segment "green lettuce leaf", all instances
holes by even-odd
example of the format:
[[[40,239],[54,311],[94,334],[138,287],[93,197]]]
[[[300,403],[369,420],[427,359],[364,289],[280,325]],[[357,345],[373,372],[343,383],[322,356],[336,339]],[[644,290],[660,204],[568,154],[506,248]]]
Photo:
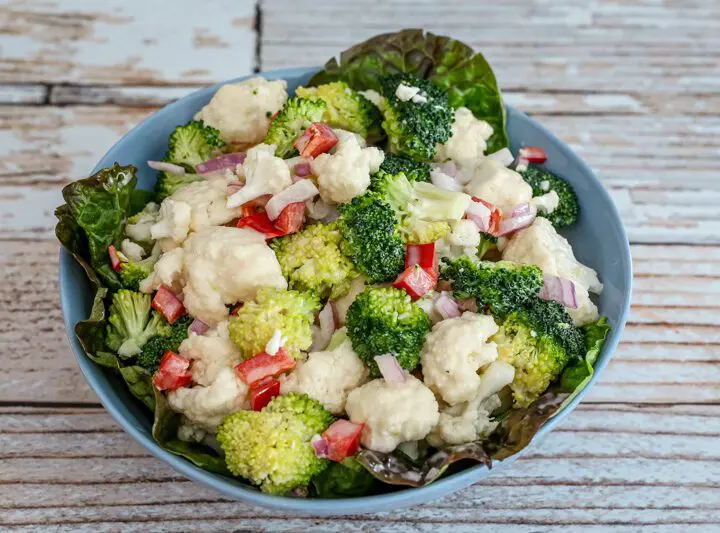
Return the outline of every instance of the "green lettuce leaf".
[[[604,344],[607,335],[610,330],[607,318],[603,316],[597,321],[582,327],[586,337],[586,354],[584,360],[566,368],[563,372],[560,382],[561,390],[571,393],[563,405],[568,403],[587,386],[594,373],[594,366]]]
[[[349,457],[341,462],[334,462],[321,473],[313,478],[312,482],[318,496],[322,498],[338,498],[362,496],[371,492],[376,481],[372,474],[367,470],[353,457]]]
[[[509,145],[505,124],[505,112],[500,91],[493,71],[481,53],[475,53],[470,46],[449,37],[436,35],[419,29],[407,29],[399,32],[378,35],[354,46],[341,53],[339,61],[334,57],[326,63],[323,70],[314,75],[308,85],[318,85],[340,80],[344,81],[357,90],[373,89],[380,92],[380,78],[399,72],[409,72],[419,77],[428,79],[446,90],[454,107],[466,106],[478,118],[486,121],[493,127],[494,133],[488,143],[488,153],[494,152]]]
[[[227,468],[224,459],[218,455],[210,448],[201,444],[185,442],[177,438],[177,432],[180,416],[171,410],[163,393],[152,387],[155,398],[155,415],[152,430],[153,437],[158,444],[171,453],[185,458],[204,470],[232,477],[232,475]]]
[[[125,381],[131,393],[146,406],[151,410],[155,410],[155,400],[154,387],[152,383],[152,374],[144,368],[136,365],[132,365],[119,368],[120,373]]]
[[[58,208],[55,213],[58,220],[56,234],[61,243],[80,261],[94,285],[98,286],[100,280],[107,287],[114,290],[121,288],[120,278],[111,266],[108,255],[108,246],[119,240],[123,230],[125,220],[131,212],[131,198],[136,185],[135,166],[121,166],[116,163],[113,167],[102,169],[91,177],[68,184],[62,191],[66,204]],[[95,275],[90,274],[92,269]]]

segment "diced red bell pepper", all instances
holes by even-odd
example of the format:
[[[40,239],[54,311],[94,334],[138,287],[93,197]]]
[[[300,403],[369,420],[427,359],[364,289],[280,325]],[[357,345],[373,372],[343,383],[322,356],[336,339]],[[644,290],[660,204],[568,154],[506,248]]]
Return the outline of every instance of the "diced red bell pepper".
[[[472,199],[475,202],[481,203],[487,207],[491,212],[490,218],[489,229],[488,233],[495,236],[499,232],[500,222],[502,218],[502,213],[500,209],[494,205],[482,199],[473,196]]]
[[[263,211],[265,206],[272,196],[270,195],[263,195],[242,205],[241,210],[243,218],[244,217],[253,215]]]
[[[301,156],[306,158],[313,157],[327,152],[338,143],[338,138],[332,129],[326,123],[314,122],[295,141],[294,145],[299,151]]]
[[[412,267],[410,266],[418,265],[432,275],[437,278],[438,274],[437,261],[435,253],[435,243],[430,243],[426,244],[414,245],[409,244],[406,248],[405,269]]]
[[[117,248],[113,245],[108,246],[108,252],[112,268],[119,273],[121,270],[121,261],[117,253]]]
[[[163,285],[157,291],[152,301],[152,307],[162,314],[167,319],[168,323],[172,324],[179,318],[185,314],[185,309],[183,304],[172,291]]]
[[[284,235],[285,233],[277,229],[269,219],[265,212],[261,212],[241,218],[237,224],[238,229],[247,227],[255,230],[261,233],[265,234],[266,239],[270,239]]]
[[[547,160],[547,156],[545,150],[541,147],[523,147],[518,152],[518,157],[527,161],[531,163],[542,163]]]
[[[160,361],[159,368],[153,378],[153,384],[159,390],[173,390],[190,385],[192,380],[192,376],[189,370],[190,365],[190,361],[181,357],[168,349],[164,354]]]
[[[339,419],[330,426],[322,435],[328,444],[327,458],[333,461],[339,462],[348,457],[356,455],[360,446],[361,433],[365,424],[356,424],[344,419]]]
[[[296,202],[288,205],[283,209],[274,223],[275,228],[284,235],[295,233],[301,228],[304,222],[305,214],[305,206],[304,202]]]
[[[251,358],[241,362],[235,366],[235,371],[239,378],[247,384],[252,384],[267,377],[272,377],[295,367],[296,362],[282,347],[275,355],[271,355],[264,352],[259,353]]]
[[[279,381],[271,377],[268,377],[251,385],[249,393],[251,409],[255,411],[261,411],[272,399],[280,394],[281,385]]]
[[[405,290],[410,296],[412,300],[417,300],[434,288],[437,283],[437,278],[432,275],[418,265],[415,265],[408,268],[393,282],[392,286],[399,289]]]

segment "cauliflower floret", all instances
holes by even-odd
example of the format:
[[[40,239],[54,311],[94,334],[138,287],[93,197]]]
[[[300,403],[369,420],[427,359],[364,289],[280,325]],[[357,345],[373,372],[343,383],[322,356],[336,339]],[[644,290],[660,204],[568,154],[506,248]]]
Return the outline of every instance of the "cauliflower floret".
[[[262,141],[266,135],[270,125],[270,117],[276,112],[280,110],[288,97],[286,89],[288,84],[283,80],[270,81],[258,76],[235,84],[227,84],[220,87],[210,101],[195,117],[208,125],[218,129],[222,138],[228,143],[252,145]]]
[[[153,239],[158,239],[164,252],[181,244],[187,238],[188,234],[205,227],[221,225],[235,218],[240,216],[240,208],[230,209],[226,207],[227,183],[226,177],[216,179],[193,182],[180,188],[173,194],[161,203],[158,220],[151,228],[151,235]]]
[[[370,174],[377,172],[384,158],[383,152],[374,147],[362,148],[355,135],[341,135],[335,154],[322,154],[315,158],[311,164],[313,173],[317,178],[318,186],[322,199],[327,202],[348,203],[355,197],[365,193],[370,184]]]
[[[589,297],[588,292],[601,293],[603,287],[595,271],[579,262],[575,257],[570,244],[565,238],[558,234],[556,230],[548,220],[542,217],[537,217],[529,227],[518,232],[509,240],[502,253],[503,259],[528,264],[534,264],[540,267],[544,273],[571,280],[575,283],[578,309],[565,308],[572,318],[575,325],[583,325],[598,319],[598,310]]]
[[[490,420],[490,414],[502,404],[497,394],[500,390],[512,382],[514,378],[515,370],[512,365],[503,361],[496,361],[488,365],[481,375],[481,383],[476,394],[471,400],[449,407],[441,412],[438,424],[427,437],[427,441],[434,446],[450,445],[471,442],[481,437],[486,437],[496,428],[497,422]]]
[[[543,214],[550,214],[558,207],[560,200],[559,196],[556,191],[553,190],[543,195],[534,197],[530,200],[530,204],[534,206],[539,213]]]
[[[197,386],[190,388],[180,388],[169,392],[167,396],[168,404],[173,411],[183,414],[188,420],[200,428],[210,432],[214,433],[224,417],[234,412],[248,408],[247,394],[248,390],[247,385],[239,379],[231,368],[224,368],[219,371],[214,381],[208,386]]]
[[[306,362],[298,363],[294,371],[282,381],[281,393],[286,394],[292,392],[303,393],[320,402],[325,409],[336,415],[340,415],[344,412],[346,400],[349,393],[367,380],[369,373],[367,368],[357,355],[352,348],[352,344],[348,339],[332,351],[311,352]]]
[[[143,281],[140,288],[142,292],[152,292],[162,284],[184,294],[184,304],[190,314],[209,325],[213,326],[227,317],[228,313],[227,305],[253,298],[260,287],[288,288],[274,253],[266,243],[264,235],[251,229],[241,229],[222,226],[211,226],[191,234],[181,248],[175,249],[163,255],[154,267],[153,274]]]
[[[227,203],[228,208],[233,208],[241,206],[247,202],[267,194],[275,195],[292,185],[290,170],[284,160],[274,155],[276,149],[275,145],[260,144],[248,150],[244,164],[237,167],[245,182],[244,187],[228,198]]]
[[[339,324],[344,325],[346,321],[347,312],[350,306],[361,292],[366,288],[367,277],[361,275],[352,281],[347,294],[335,301],[335,308]]]
[[[159,209],[159,205],[153,202],[149,202],[142,211],[129,219],[125,227],[125,232],[129,238],[136,242],[150,242],[153,240],[151,236],[151,228],[157,221]]]
[[[150,228],[152,240],[160,240],[161,248],[165,251],[172,249],[174,246],[183,242],[189,233],[192,210],[191,206],[185,202],[177,201],[171,198],[167,198],[161,203],[158,221]]]
[[[266,244],[264,235],[253,230],[232,228],[222,226],[203,229],[191,235],[184,244],[184,276],[185,280],[184,293],[184,304],[191,315],[210,325],[215,324],[225,318],[229,312],[226,305],[253,298],[259,287],[287,288],[287,284],[274,253]]]
[[[509,213],[513,207],[519,204],[529,202],[532,197],[532,187],[525,182],[520,174],[504,166],[499,162],[489,158],[485,158],[479,163],[471,167],[463,167],[463,173],[470,179],[464,191],[471,195],[489,202],[498,207],[505,213]]]
[[[427,436],[426,440],[431,446],[438,447],[467,443],[489,435],[499,423],[490,419],[490,415],[501,403],[498,396],[493,396],[484,401],[477,399],[459,404],[449,408],[440,413],[439,422]]]
[[[453,259],[466,255],[471,257],[475,257],[480,243],[480,235],[477,225],[471,220],[465,218],[460,220],[453,220],[449,222],[451,227],[451,232],[444,236],[436,242],[436,253],[439,258],[446,257]]]
[[[182,248],[177,248],[163,254],[153,267],[153,272],[145,279],[141,282],[139,287],[141,292],[149,293],[158,289],[161,285],[165,285],[176,293],[182,291],[182,280],[184,252]]]
[[[382,452],[391,452],[402,442],[423,439],[436,425],[439,419],[439,407],[434,395],[423,383],[411,375],[406,374],[406,381],[401,384],[388,383],[383,379],[376,379],[352,391],[348,396],[345,408],[351,421],[358,424],[365,424],[361,436],[361,443],[367,448]]]
[[[498,331],[498,327],[491,316],[466,312],[462,316],[442,321],[436,324],[428,335],[421,354],[421,361],[425,383],[431,390],[436,391],[447,404],[453,405],[470,400],[477,395],[481,380],[478,370],[496,360],[498,356],[497,347],[494,342],[488,342],[488,338]]]
[[[438,144],[435,160],[440,161],[451,160],[459,167],[469,166],[483,158],[487,145],[486,141],[493,135],[493,129],[487,122],[477,119],[468,108],[461,107],[455,110],[455,118],[452,127],[452,137],[444,144]]]
[[[203,336],[192,333],[180,344],[179,353],[183,358],[192,361],[191,370],[194,382],[206,386],[214,382],[221,369],[226,368],[231,368],[242,360],[241,356],[234,343],[230,340],[227,320],[223,320],[214,328],[208,331]]]
[[[121,252],[131,261],[137,262],[142,260],[146,253],[142,246],[134,242],[129,239],[124,239],[121,243]]]

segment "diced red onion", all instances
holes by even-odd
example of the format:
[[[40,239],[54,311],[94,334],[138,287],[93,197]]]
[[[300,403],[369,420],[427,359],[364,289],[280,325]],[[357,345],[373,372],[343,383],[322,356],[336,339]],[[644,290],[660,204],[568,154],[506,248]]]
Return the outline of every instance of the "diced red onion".
[[[533,207],[528,203],[522,203],[513,207],[513,208],[510,214],[510,218],[517,217],[527,215],[533,212]]]
[[[459,317],[461,313],[457,303],[444,292],[437,298],[434,303],[435,308],[441,316],[445,319]]]
[[[480,202],[471,201],[466,212],[467,218],[473,221],[477,226],[479,231],[486,233],[490,231],[491,217],[492,213],[490,209]]]
[[[508,148],[503,148],[498,151],[487,156],[490,159],[496,160],[504,166],[507,167],[513,163],[514,158],[511,152]]]
[[[578,306],[576,290],[574,282],[570,280],[551,275],[543,274],[544,284],[538,296],[540,299],[556,301],[566,307],[576,309]]]
[[[296,176],[301,177],[306,177],[312,174],[311,166],[310,162],[305,161],[298,163],[294,166],[294,172]]]
[[[233,153],[224,154],[218,157],[196,165],[196,169],[199,174],[204,174],[221,171],[227,168],[233,169],[238,165],[243,163],[246,157],[246,154],[242,152],[235,152]]]
[[[304,202],[319,194],[319,191],[313,182],[307,178],[296,182],[281,192],[273,196],[267,203],[265,207],[268,217],[272,221],[278,218],[283,209],[290,204],[300,202]]]
[[[209,330],[209,326],[200,320],[195,318],[188,328],[188,332],[192,332],[199,336],[202,335]]]
[[[430,170],[430,176],[432,184],[443,189],[455,192],[462,192],[462,186],[453,178],[447,174],[438,170]]]
[[[316,457],[321,458],[327,458],[329,451],[329,444],[327,440],[322,437],[318,437],[311,440],[311,444],[315,452]]]
[[[455,179],[460,175],[460,172],[456,165],[453,161],[449,160],[441,164],[433,166],[432,170],[435,170],[445,174]]]
[[[230,196],[234,194],[244,187],[245,186],[241,183],[229,183],[227,186],[227,195]]]
[[[525,158],[518,156],[516,163],[515,169],[517,172],[521,172],[526,171],[529,165],[529,160]]]
[[[155,170],[162,171],[177,175],[184,175],[186,171],[184,167],[167,162],[157,161],[148,160],[147,163],[149,167]]]
[[[496,236],[504,236],[529,226],[535,219],[537,215],[537,210],[529,204],[520,204],[513,209],[509,218],[501,220],[499,230]]]
[[[375,356],[374,359],[377,364],[382,375],[386,382],[396,384],[404,383],[406,379],[405,373],[393,354],[385,354],[383,355]]]
[[[310,351],[319,351],[323,350],[327,347],[336,328],[336,322],[334,309],[332,304],[329,301],[323,308],[318,315],[319,327],[313,332],[315,333]]]

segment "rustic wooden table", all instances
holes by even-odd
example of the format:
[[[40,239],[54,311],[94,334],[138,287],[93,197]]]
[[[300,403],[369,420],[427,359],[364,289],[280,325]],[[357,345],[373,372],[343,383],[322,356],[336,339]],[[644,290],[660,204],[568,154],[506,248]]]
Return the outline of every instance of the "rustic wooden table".
[[[200,3],[191,0],[0,0],[0,369],[0,529],[16,531],[186,531],[190,530],[355,531],[503,531],[507,533],[562,531],[720,531],[720,208],[720,3],[715,0],[515,0],[508,2],[405,0],[340,0],[320,4],[307,0],[221,0]],[[630,233],[636,275],[633,310],[620,349],[587,400],[551,435],[510,470],[445,499],[412,509],[331,520],[282,514],[231,501],[184,478],[150,456],[117,427],[85,383],[68,348],[58,303],[57,258],[53,212],[64,184],[85,175],[108,147],[148,114],[197,87],[262,69],[319,64],[340,50],[370,35],[402,27],[423,27],[465,40],[484,52],[493,65],[508,102],[535,116],[585,157],[611,191]]]

